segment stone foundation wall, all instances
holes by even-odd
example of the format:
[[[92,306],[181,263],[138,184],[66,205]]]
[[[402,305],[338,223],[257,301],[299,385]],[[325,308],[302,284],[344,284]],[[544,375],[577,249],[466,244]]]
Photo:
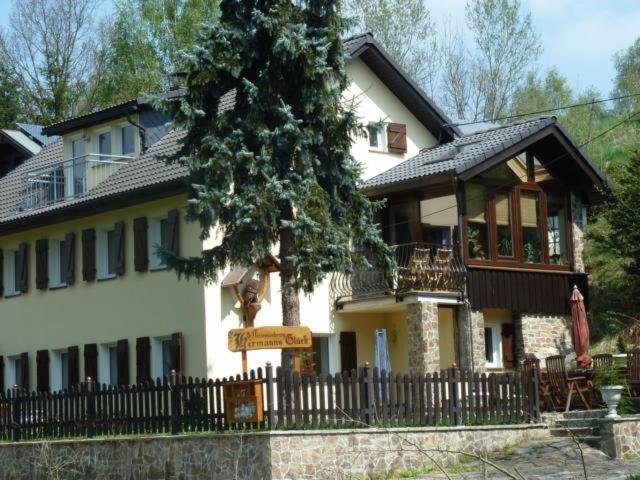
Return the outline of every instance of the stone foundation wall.
[[[569,355],[573,354],[572,336],[571,332],[572,322],[570,315],[558,315],[530,314],[522,313],[516,321],[516,331],[518,335],[516,345],[518,358],[523,358],[524,354],[535,354],[541,361],[541,366],[544,367],[544,358],[549,356],[558,354]],[[519,329],[521,333],[521,337],[519,337]]]
[[[429,454],[445,464],[457,461],[458,455],[451,452],[461,450],[473,452],[502,450],[506,445],[547,436],[548,432],[544,425],[524,425],[520,426],[489,426],[471,427],[350,430],[251,433],[243,435],[231,434],[208,434],[172,437],[168,436],[139,438],[49,442],[37,443],[0,444],[0,471],[3,479],[13,480],[54,478],[53,470],[62,468],[64,472],[61,478],[98,480],[107,479],[211,479],[336,479],[387,474],[391,470],[403,470],[431,463],[424,453],[420,453],[417,449],[430,450]]]
[[[482,372],[486,372],[484,331],[484,316],[482,311],[478,310],[471,310],[468,304],[457,309],[458,325],[460,340],[459,344],[460,350],[460,368],[474,368],[474,371]]]
[[[424,373],[428,372],[439,371],[440,367],[438,320],[438,305],[434,302],[419,302],[407,304],[407,337],[408,365],[411,373]]]
[[[612,458],[627,459],[636,459],[640,458],[640,415],[635,415],[616,419],[602,419],[600,424],[601,444],[601,448],[606,454]]]

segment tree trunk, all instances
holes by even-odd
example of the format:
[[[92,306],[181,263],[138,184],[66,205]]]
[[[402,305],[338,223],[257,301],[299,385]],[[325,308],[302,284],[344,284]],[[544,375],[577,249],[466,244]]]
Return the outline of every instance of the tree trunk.
[[[298,289],[290,286],[296,279],[296,274],[293,263],[289,260],[290,250],[294,242],[293,232],[288,228],[280,228],[280,249],[279,253],[280,261],[281,298],[283,321],[283,326],[296,326],[300,325],[300,313],[299,294]],[[294,366],[294,351],[291,349],[283,349],[281,353],[281,364],[283,369],[292,370]],[[281,218],[285,220],[293,220],[293,212],[291,206],[286,206],[281,213]]]

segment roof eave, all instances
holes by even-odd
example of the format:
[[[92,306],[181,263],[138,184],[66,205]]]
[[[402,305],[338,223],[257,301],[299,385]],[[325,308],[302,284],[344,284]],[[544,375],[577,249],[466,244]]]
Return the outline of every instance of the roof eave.
[[[74,118],[44,127],[42,130],[43,134],[48,136],[61,135],[76,130],[89,127],[112,119],[128,115],[135,112],[140,104],[137,99],[105,109],[79,117]]]
[[[411,190],[413,189],[452,181],[454,177],[454,171],[452,170],[445,171],[401,181],[389,183],[377,186],[367,187],[362,188],[360,191],[367,196],[372,197]]]

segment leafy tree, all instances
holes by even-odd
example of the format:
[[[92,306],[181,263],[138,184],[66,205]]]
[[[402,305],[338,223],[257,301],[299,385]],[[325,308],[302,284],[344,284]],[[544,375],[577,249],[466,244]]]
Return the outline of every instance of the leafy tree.
[[[614,58],[616,72],[614,92],[614,96],[621,96],[640,93],[640,36],[635,42],[624,51],[617,53]],[[617,104],[618,108],[628,114],[635,111],[640,111],[640,96],[636,96],[630,98],[618,100]]]
[[[21,112],[23,107],[20,102],[21,96],[20,88],[18,80],[12,70],[5,65],[0,64],[0,128],[12,128],[16,122],[21,118]]]
[[[352,252],[351,245],[358,245],[372,250],[382,262],[390,258],[373,219],[375,206],[358,190],[360,169],[350,153],[354,136],[362,132],[353,108],[343,103],[342,94],[347,85],[345,70],[346,55],[340,34],[344,26],[337,1],[311,0],[292,2],[288,0],[221,0],[219,24],[207,26],[186,58],[186,92],[184,96],[166,104],[176,127],[186,130],[180,151],[168,160],[187,166],[191,188],[187,213],[189,220],[199,222],[203,239],[213,236],[215,245],[193,258],[172,257],[165,252],[166,261],[178,274],[213,281],[222,269],[230,265],[246,265],[263,258],[273,249],[279,248],[283,325],[299,325],[299,291],[310,292],[329,272],[347,270],[364,259]],[[219,113],[222,96],[235,92],[234,107]],[[292,353],[283,350],[283,365],[292,367]]]
[[[431,93],[435,87],[434,83],[437,79],[437,57],[432,53],[436,51],[435,44],[435,29],[431,19],[429,10],[425,8],[423,0],[346,0],[345,9],[352,22],[350,30],[355,33],[372,32],[376,38],[408,74]]]
[[[88,111],[93,104],[93,86],[90,79],[94,78],[97,42],[94,28],[94,15],[98,5],[97,0],[34,0],[22,1],[14,0],[8,31],[0,31],[0,62],[9,67],[18,80],[23,98],[26,119],[36,123],[51,123],[76,114]]]

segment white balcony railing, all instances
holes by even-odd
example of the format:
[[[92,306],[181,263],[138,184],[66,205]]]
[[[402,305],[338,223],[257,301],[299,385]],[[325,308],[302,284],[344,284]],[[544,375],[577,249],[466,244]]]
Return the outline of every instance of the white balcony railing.
[[[98,154],[89,154],[60,162],[52,165],[27,172],[24,180],[25,184],[22,210],[32,210],[45,207],[57,203],[72,200],[90,191],[101,183],[123,166],[128,164],[135,157]]]

